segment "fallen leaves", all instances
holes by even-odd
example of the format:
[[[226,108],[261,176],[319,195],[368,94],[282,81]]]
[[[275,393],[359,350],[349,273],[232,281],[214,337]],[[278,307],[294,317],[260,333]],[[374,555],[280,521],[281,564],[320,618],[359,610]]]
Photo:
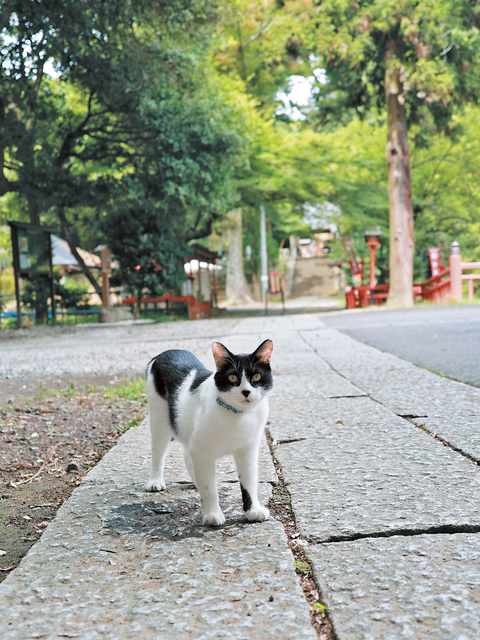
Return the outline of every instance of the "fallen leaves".
[[[247,597],[245,593],[243,596],[236,598],[231,599],[230,601],[233,602],[237,602],[242,600]]]
[[[9,484],[13,487],[16,487],[22,484],[31,482],[43,472],[52,463],[56,465],[57,460],[52,460],[53,454],[58,446],[59,446],[63,443],[58,442],[47,450],[44,461],[38,472],[26,479],[21,480],[15,483],[10,482]]]

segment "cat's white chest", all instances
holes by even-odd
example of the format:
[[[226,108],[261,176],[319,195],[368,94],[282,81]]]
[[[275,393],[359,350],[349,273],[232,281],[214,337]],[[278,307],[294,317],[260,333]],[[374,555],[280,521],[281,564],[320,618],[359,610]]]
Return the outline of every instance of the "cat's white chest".
[[[253,407],[243,413],[237,413],[216,403],[217,393],[213,385],[206,384],[199,394],[181,393],[179,398],[178,407],[179,426],[178,437],[190,450],[199,449],[209,450],[216,458],[232,452],[238,449],[258,442],[268,417],[268,402],[266,398],[259,402]]]

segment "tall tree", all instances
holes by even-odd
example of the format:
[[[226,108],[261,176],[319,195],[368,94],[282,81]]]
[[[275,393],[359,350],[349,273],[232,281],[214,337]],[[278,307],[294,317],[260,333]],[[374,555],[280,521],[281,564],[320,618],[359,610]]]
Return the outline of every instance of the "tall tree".
[[[225,248],[227,257],[226,274],[226,288],[227,304],[247,303],[252,301],[244,271],[243,262],[243,244],[242,221],[242,209],[238,208],[232,210],[225,215],[222,225],[225,241]]]
[[[3,0],[0,51],[3,63],[0,90],[0,194],[17,193],[27,200],[30,221],[38,224],[47,210],[56,212],[61,230],[75,253],[71,212],[80,209],[96,212],[117,206],[127,212],[125,201],[136,200],[141,208],[150,206],[139,199],[161,202],[162,216],[180,218],[184,224],[183,234],[191,238],[208,234],[212,221],[233,205],[235,194],[231,179],[233,165],[241,158],[239,126],[235,126],[232,107],[225,107],[210,75],[208,65],[210,40],[218,12],[217,3],[198,0],[147,0],[141,3],[119,0],[101,4],[94,0],[31,1]],[[56,78],[48,77],[44,69],[54,66]],[[84,265],[86,276],[95,282]]]
[[[480,15],[477,3],[466,0],[365,0],[359,3],[348,0],[325,0],[320,3],[307,0],[300,3],[310,18],[297,27],[305,52],[314,51],[318,57],[318,65],[326,70],[328,81],[317,86],[320,117],[343,119],[350,111],[363,117],[372,110],[387,110],[388,120],[386,155],[389,179],[390,224],[390,292],[388,303],[393,306],[409,306],[413,304],[412,294],[414,237],[408,132],[409,125],[415,122],[447,130],[454,107],[469,100],[476,100],[480,94],[479,52],[480,38]],[[290,2],[290,10],[298,9],[299,2]]]

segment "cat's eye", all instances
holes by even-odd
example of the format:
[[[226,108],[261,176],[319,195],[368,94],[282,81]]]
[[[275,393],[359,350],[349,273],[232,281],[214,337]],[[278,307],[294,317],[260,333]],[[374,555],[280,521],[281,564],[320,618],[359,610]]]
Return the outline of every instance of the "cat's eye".
[[[230,382],[234,383],[235,382],[239,379],[238,378],[236,375],[232,374],[228,376],[228,378]]]
[[[257,373],[253,375],[252,380],[254,382],[258,382],[261,378],[261,374]]]

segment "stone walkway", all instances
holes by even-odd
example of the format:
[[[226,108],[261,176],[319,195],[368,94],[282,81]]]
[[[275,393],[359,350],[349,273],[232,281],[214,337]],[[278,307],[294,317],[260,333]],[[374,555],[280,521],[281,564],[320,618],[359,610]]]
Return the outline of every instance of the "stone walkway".
[[[269,428],[275,460],[290,493],[299,539],[313,570],[337,640],[409,639],[476,640],[480,637],[480,435],[480,390],[431,373],[328,328],[315,315],[294,316],[86,329],[2,344],[0,376],[123,371],[140,372],[150,358],[166,348],[187,348],[212,367],[209,345],[216,338],[235,352],[251,351],[266,337],[274,339],[274,387]],[[238,483],[228,459],[217,464],[221,501],[228,520],[222,529],[201,527],[198,496],[185,471],[178,445],[171,445],[166,471],[167,493],[147,494],[142,490],[148,471],[148,424],[129,431],[85,479],[20,565],[0,586],[0,638],[7,640],[78,638],[83,640],[152,639],[312,639],[316,637],[282,524],[273,518],[262,524],[247,524],[242,516]],[[260,496],[267,502],[277,479],[270,450],[264,442],[260,466]]]

